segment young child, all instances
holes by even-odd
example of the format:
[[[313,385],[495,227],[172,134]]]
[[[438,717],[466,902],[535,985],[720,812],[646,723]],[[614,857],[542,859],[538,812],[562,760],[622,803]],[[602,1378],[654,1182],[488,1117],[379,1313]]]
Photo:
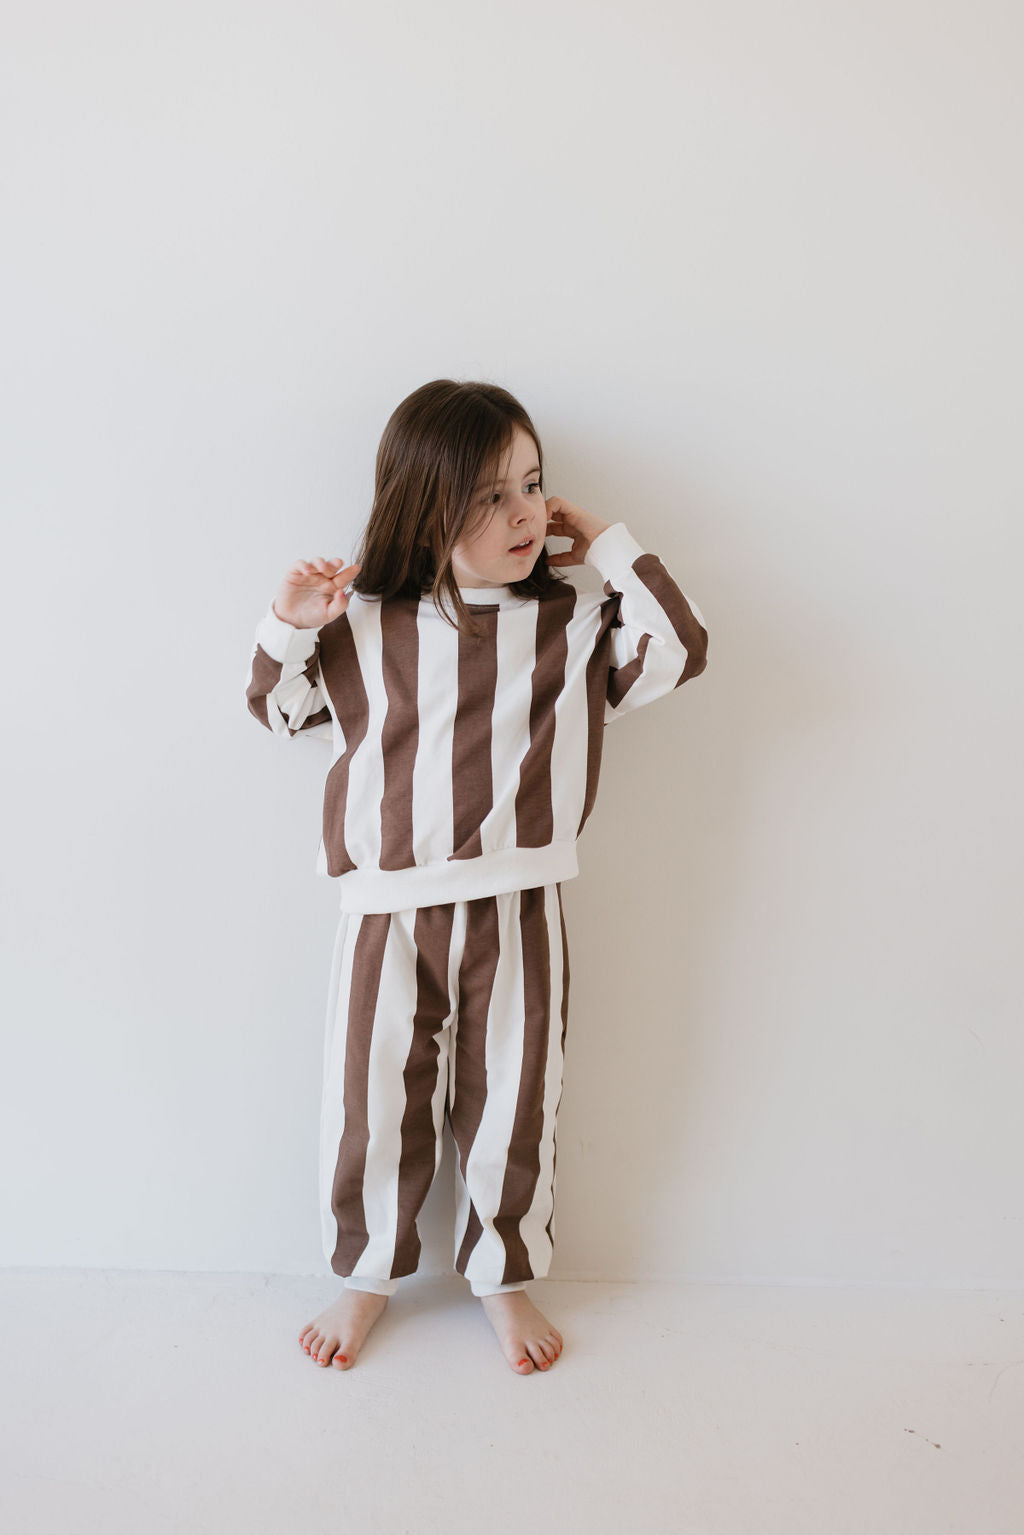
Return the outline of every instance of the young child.
[[[340,1296],[301,1330],[300,1343],[316,1362],[349,1369],[401,1277],[416,1272],[421,1248],[417,1218],[439,1164],[446,1117],[457,1147],[454,1265],[481,1301],[510,1366],[522,1375],[549,1368],[562,1352],[563,1336],[528,1298],[526,1282],[547,1275],[553,1251],[555,1155],[570,977],[561,885],[578,874],[577,841],[595,802],[605,727],[705,670],[708,638],[702,614],[621,522],[609,524],[558,496],[544,500],[541,442],[526,411],[508,392],[489,383],[436,380],[413,392],[393,413],[378,447],[374,501],[355,563],[320,557],[291,566],[257,629],[246,696],[251,714],[283,739],[319,738],[331,743],[316,871],[337,881],[341,909],[329,983],[320,1138],[320,1204],[325,1257],[345,1283]],[[579,587],[552,567],[589,564],[604,581],[598,591]],[[545,537],[571,539],[568,551],[548,553]]]

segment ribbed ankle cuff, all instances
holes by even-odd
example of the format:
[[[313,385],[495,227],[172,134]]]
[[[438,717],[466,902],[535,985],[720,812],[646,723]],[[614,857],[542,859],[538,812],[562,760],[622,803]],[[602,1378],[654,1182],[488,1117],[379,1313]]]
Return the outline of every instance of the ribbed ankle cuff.
[[[394,1294],[398,1287],[398,1280],[372,1277],[373,1276],[345,1276],[344,1283],[346,1287],[381,1294],[389,1295]]]

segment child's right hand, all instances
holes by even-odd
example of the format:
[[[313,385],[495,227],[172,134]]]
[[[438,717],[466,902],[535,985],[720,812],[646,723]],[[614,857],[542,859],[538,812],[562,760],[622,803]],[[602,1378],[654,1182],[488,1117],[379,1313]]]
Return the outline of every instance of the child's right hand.
[[[297,628],[318,628],[345,612],[349,599],[343,589],[360,567],[358,563],[346,566],[340,560],[317,557],[311,561],[299,560],[290,568],[273,600],[273,610],[279,618]]]

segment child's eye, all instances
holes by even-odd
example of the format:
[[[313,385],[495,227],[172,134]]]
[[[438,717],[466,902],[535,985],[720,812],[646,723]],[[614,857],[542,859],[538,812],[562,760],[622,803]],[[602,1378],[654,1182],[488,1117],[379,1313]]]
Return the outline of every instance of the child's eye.
[[[501,492],[495,492],[490,497],[484,498],[482,504],[488,504],[492,501],[501,499]],[[540,489],[540,482],[528,482],[527,489]]]
[[[484,496],[481,503],[481,507],[490,507],[491,502],[502,499],[502,494],[498,489],[488,496]],[[527,490],[540,490],[540,480],[528,480],[527,485]]]

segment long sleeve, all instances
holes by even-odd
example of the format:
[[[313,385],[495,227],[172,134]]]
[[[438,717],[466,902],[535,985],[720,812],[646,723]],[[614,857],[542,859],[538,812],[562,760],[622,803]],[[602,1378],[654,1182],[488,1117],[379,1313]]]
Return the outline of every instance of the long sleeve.
[[[271,603],[257,628],[250,663],[250,675],[245,694],[249,712],[263,725],[286,740],[300,736],[332,740],[334,732],[332,716],[319,681],[319,628],[299,629],[279,618]]]
[[[668,693],[706,669],[708,636],[703,616],[697,605],[685,596],[657,556],[644,550],[621,521],[606,528],[592,541],[583,560],[604,576],[606,595],[620,597],[616,620],[611,629],[611,657],[605,709],[605,724]]]

